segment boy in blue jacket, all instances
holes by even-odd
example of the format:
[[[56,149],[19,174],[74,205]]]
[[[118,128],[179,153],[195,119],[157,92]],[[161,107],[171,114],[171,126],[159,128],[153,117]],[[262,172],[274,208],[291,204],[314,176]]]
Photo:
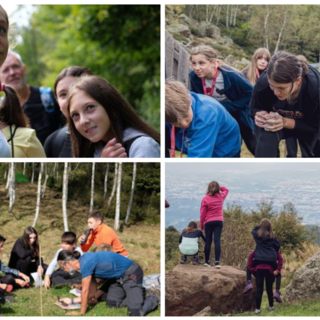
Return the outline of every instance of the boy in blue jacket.
[[[238,124],[219,102],[211,98],[201,94],[197,94],[188,91],[186,87],[180,82],[171,80],[166,82],[165,95],[165,113],[166,125],[171,135],[175,134],[175,149],[183,152],[190,158],[196,158],[239,157],[241,145],[241,138]],[[172,130],[172,126],[175,127],[174,133]]]

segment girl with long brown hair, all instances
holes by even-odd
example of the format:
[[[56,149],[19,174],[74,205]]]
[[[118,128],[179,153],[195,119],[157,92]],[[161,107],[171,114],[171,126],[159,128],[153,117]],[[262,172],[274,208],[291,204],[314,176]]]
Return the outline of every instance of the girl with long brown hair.
[[[220,262],[221,246],[221,235],[223,227],[223,204],[229,192],[227,188],[219,185],[219,183],[215,181],[211,181],[208,185],[207,191],[205,197],[202,199],[200,211],[200,226],[201,230],[205,230],[206,241],[205,248],[205,266],[210,267],[210,256],[212,241],[214,235],[215,258],[215,262],[214,264],[216,268],[221,268]]]
[[[187,258],[188,256],[192,256],[193,257],[192,264],[196,265],[200,264],[198,256],[199,248],[199,246],[198,241],[201,237],[203,241],[207,241],[206,240],[201,230],[199,230],[196,221],[192,221],[188,223],[188,227],[183,230],[180,237],[179,242],[179,248],[182,255],[180,262],[181,263],[183,264],[187,262]]]
[[[39,248],[39,243],[37,231],[33,227],[29,226],[24,231],[22,237],[18,239],[15,243],[11,252],[9,264],[10,268],[16,269],[25,274],[29,276],[32,272],[37,272],[41,275],[44,274],[48,266],[42,262],[40,265]]]
[[[108,81],[96,76],[85,76],[75,83],[70,90],[68,98],[68,123],[71,135],[72,148],[74,157],[108,157],[133,158],[150,157],[148,158],[160,157],[160,134],[138,116],[130,105],[118,91]]]

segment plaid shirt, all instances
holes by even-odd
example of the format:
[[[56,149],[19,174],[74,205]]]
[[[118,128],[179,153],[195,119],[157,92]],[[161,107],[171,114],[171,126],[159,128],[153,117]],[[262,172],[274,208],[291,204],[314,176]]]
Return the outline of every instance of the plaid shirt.
[[[15,274],[13,275],[18,276],[19,272],[18,270],[14,269],[12,269],[8,267],[0,261],[0,270],[1,272],[6,274],[8,273]]]

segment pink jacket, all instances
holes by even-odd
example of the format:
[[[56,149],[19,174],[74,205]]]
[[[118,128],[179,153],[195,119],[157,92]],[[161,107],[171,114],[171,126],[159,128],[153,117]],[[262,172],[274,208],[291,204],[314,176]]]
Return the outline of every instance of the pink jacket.
[[[228,194],[229,190],[225,187],[220,187],[220,193],[215,195],[215,196],[206,195],[202,200],[200,211],[200,228],[203,229],[205,224],[208,222],[213,221],[223,221],[223,205],[224,201]]]
[[[254,274],[259,269],[265,269],[269,270],[269,272],[273,274],[274,270],[275,271],[271,265],[265,264],[261,264],[254,266],[253,265],[253,260],[255,252],[255,250],[254,250],[249,254],[248,261],[248,269]],[[279,272],[280,273],[282,269],[283,263],[283,258],[280,252],[277,252],[277,256],[278,264],[277,269]]]

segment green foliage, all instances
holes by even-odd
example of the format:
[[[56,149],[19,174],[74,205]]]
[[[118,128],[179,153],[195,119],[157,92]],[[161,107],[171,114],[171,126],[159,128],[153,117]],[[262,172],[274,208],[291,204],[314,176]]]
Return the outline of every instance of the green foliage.
[[[27,177],[21,173],[15,173],[15,181],[17,182],[21,182],[19,183],[23,182],[27,182],[29,181]]]
[[[21,55],[28,69],[28,83],[35,85],[53,86],[56,77],[63,68],[74,65],[82,65],[88,67],[96,74],[106,79],[116,87],[134,107],[142,118],[158,130],[160,130],[160,5],[39,5],[31,17],[31,25],[18,30],[24,41],[16,49]]]
[[[171,35],[177,40],[183,42],[189,42],[189,40],[185,37],[178,33],[172,32]]]

